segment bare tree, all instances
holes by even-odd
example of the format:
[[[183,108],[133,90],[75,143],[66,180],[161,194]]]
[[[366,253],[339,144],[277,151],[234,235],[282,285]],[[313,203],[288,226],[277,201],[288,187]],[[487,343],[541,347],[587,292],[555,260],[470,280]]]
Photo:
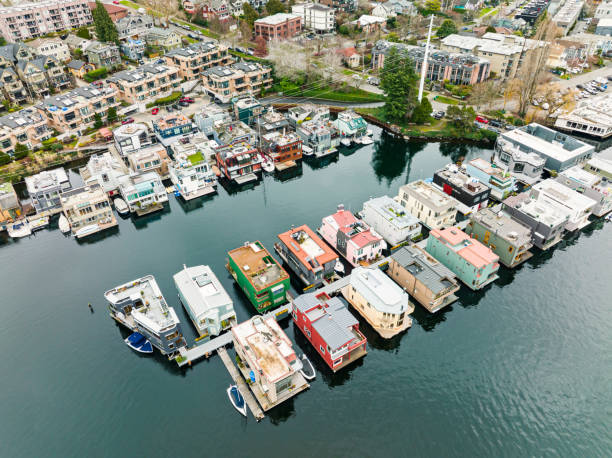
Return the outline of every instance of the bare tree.
[[[166,0],[142,0],[142,3],[145,7],[150,15],[154,18],[163,19],[167,26],[170,17],[176,15],[178,11],[178,4],[176,1]]]
[[[563,90],[559,83],[542,85],[538,88],[537,95],[541,100],[540,107],[545,114],[546,122],[549,123],[558,110],[571,111],[575,105],[575,96],[577,92],[576,90]]]
[[[308,68],[308,60],[303,48],[296,43],[288,41],[283,41],[273,40],[268,43],[268,59],[274,63],[276,74],[281,77],[294,78],[298,72],[306,73]]]

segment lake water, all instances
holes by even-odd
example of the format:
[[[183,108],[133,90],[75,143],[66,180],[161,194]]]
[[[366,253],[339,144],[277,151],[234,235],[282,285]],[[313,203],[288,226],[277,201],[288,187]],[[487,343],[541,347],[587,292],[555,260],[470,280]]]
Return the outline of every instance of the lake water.
[[[334,376],[288,319],[281,324],[300,352],[307,352],[318,373],[310,389],[268,413],[263,422],[241,418],[229,404],[225,391],[231,379],[217,356],[182,371],[162,356],[144,357],[134,353],[121,340],[128,334],[109,317],[102,295],[107,289],[147,274],[154,274],[167,300],[179,314],[188,342],[196,335],[179,301],[171,277],[184,265],[210,264],[233,299],[239,322],[254,312],[225,269],[226,253],[246,241],[261,240],[270,251],[278,234],[304,222],[314,228],[341,203],[355,212],[369,196],[396,195],[400,184],[431,176],[435,170],[462,157],[490,156],[490,151],[456,144],[402,143],[385,136],[372,145],[319,164],[307,164],[283,178],[269,176],[253,186],[229,192],[220,186],[218,195],[184,205],[172,196],[165,211],[145,218],[120,220],[119,228],[82,243],[62,235],[56,226],[19,241],[0,239],[1,288],[0,341],[3,356],[0,377],[0,457],[57,456],[353,456],[609,456],[612,445],[612,285],[609,266],[612,249],[612,225],[599,221],[512,271],[502,268],[499,280],[479,293],[462,286],[457,303],[433,316],[417,305],[411,330],[389,341],[380,340],[364,322],[361,326],[369,341],[367,356]]]

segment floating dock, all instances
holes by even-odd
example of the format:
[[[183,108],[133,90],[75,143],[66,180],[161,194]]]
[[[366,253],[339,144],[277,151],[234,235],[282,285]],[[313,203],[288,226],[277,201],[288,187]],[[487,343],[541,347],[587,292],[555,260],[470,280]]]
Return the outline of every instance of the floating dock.
[[[232,343],[232,336],[231,331],[228,331],[210,340],[194,346],[190,348],[183,347],[179,349],[180,358],[176,359],[177,364],[181,367],[189,365],[203,357],[208,357],[212,355],[214,351],[218,350]]]

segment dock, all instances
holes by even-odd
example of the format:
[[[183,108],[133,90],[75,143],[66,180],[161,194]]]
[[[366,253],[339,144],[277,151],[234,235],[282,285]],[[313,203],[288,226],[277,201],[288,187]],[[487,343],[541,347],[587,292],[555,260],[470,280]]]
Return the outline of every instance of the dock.
[[[296,161],[291,160],[286,162],[278,163],[275,164],[276,171],[281,172],[290,168],[296,167],[297,165]]]
[[[238,370],[224,347],[220,347],[217,351],[232,378],[236,384],[251,412],[257,421],[259,421],[264,418],[264,414],[252,394],[243,377]]]
[[[212,355],[214,351],[218,350],[232,343],[232,337],[231,330],[219,335],[219,336],[190,348],[183,347],[179,349],[180,358],[176,359],[177,364],[182,367],[198,360],[203,357],[208,357]]]

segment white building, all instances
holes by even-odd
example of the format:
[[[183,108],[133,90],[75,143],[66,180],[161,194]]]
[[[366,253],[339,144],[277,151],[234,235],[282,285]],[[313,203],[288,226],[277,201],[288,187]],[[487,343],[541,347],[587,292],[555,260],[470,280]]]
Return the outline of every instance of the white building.
[[[39,55],[50,56],[62,62],[65,62],[71,59],[69,47],[64,42],[64,41],[58,38],[47,38],[49,39],[41,38],[28,42],[27,45],[35,49]]]
[[[56,168],[56,169],[44,171],[32,176],[26,177],[25,181],[28,193],[32,199],[32,203],[37,213],[48,211],[53,211],[61,208],[61,202],[60,197],[61,193],[71,189],[71,185],[64,168]]]
[[[600,3],[596,10],[594,14],[594,18],[598,19],[607,18],[611,18],[612,16],[612,0],[607,0],[607,1]]]
[[[612,182],[607,179],[589,172],[577,166],[575,166],[559,174],[556,179],[565,186],[590,198],[595,200],[596,204],[591,211],[595,216],[600,217],[612,211]]]
[[[373,198],[363,203],[363,208],[360,214],[362,219],[379,234],[381,235],[390,246],[395,246],[405,241],[409,241],[421,234],[421,227],[418,219],[408,212],[398,203],[388,196],[381,196],[383,197]]]
[[[522,151],[518,145],[514,145],[506,141],[501,136],[497,138],[492,162],[498,167],[507,172],[511,173],[517,180],[531,185],[540,180],[546,161],[546,160],[539,155],[533,152]]]
[[[84,237],[115,226],[117,225],[108,196],[97,183],[90,186],[72,189],[61,194],[61,202],[63,212],[69,223],[73,235],[79,238]]]
[[[558,11],[553,18],[553,22],[557,25],[558,28],[562,30],[565,36],[575,24],[584,6],[584,0],[567,0],[563,6]]]
[[[175,155],[175,160],[169,167],[169,172],[170,178],[176,189],[185,200],[189,200],[215,192],[215,187],[217,183],[216,177],[204,155],[198,151],[191,155],[187,155],[183,153]]]
[[[392,18],[398,16],[394,9],[386,5],[387,4],[377,3],[370,13],[373,16],[377,16],[386,19]]]
[[[441,191],[432,185],[421,180],[419,180],[400,187],[398,195],[396,199],[404,209],[417,218],[427,227],[431,229],[439,229],[449,227],[455,225],[458,204],[457,200]]]
[[[535,185],[531,188],[530,194],[531,198],[539,202],[543,202],[552,207],[566,214],[568,219],[565,225],[565,230],[570,231],[574,231],[585,227],[589,222],[588,218],[597,203],[596,201],[565,186],[554,179],[550,178]]]
[[[134,212],[141,215],[155,211],[163,208],[163,203],[168,201],[166,190],[159,175],[155,172],[147,172],[139,174],[131,174],[120,177],[120,191],[122,196],[129,208],[130,212]]]
[[[130,124],[122,125],[113,130],[114,143],[117,150],[122,157],[126,157],[131,153],[139,150],[152,144],[151,136],[149,134],[147,126],[142,123],[134,123]]]
[[[576,108],[571,112],[562,114],[558,117],[555,123],[555,127],[572,132],[578,132],[601,139],[607,138],[612,136],[612,94],[607,93],[603,93],[587,100],[579,102]]]
[[[334,9],[319,3],[300,3],[292,6],[292,13],[301,16],[303,25],[304,28],[320,34],[329,33],[333,33],[335,29],[335,11]]]
[[[231,322],[236,320],[233,302],[210,267],[202,265],[191,267],[183,266],[183,270],[175,274],[173,278],[181,301],[201,337],[217,336],[224,330],[229,329]]]
[[[99,184],[106,193],[112,196],[119,192],[119,177],[126,175],[128,171],[127,167],[109,152],[100,155],[95,155],[91,156],[86,166],[80,169],[79,172],[85,184],[89,186],[95,184]]]

